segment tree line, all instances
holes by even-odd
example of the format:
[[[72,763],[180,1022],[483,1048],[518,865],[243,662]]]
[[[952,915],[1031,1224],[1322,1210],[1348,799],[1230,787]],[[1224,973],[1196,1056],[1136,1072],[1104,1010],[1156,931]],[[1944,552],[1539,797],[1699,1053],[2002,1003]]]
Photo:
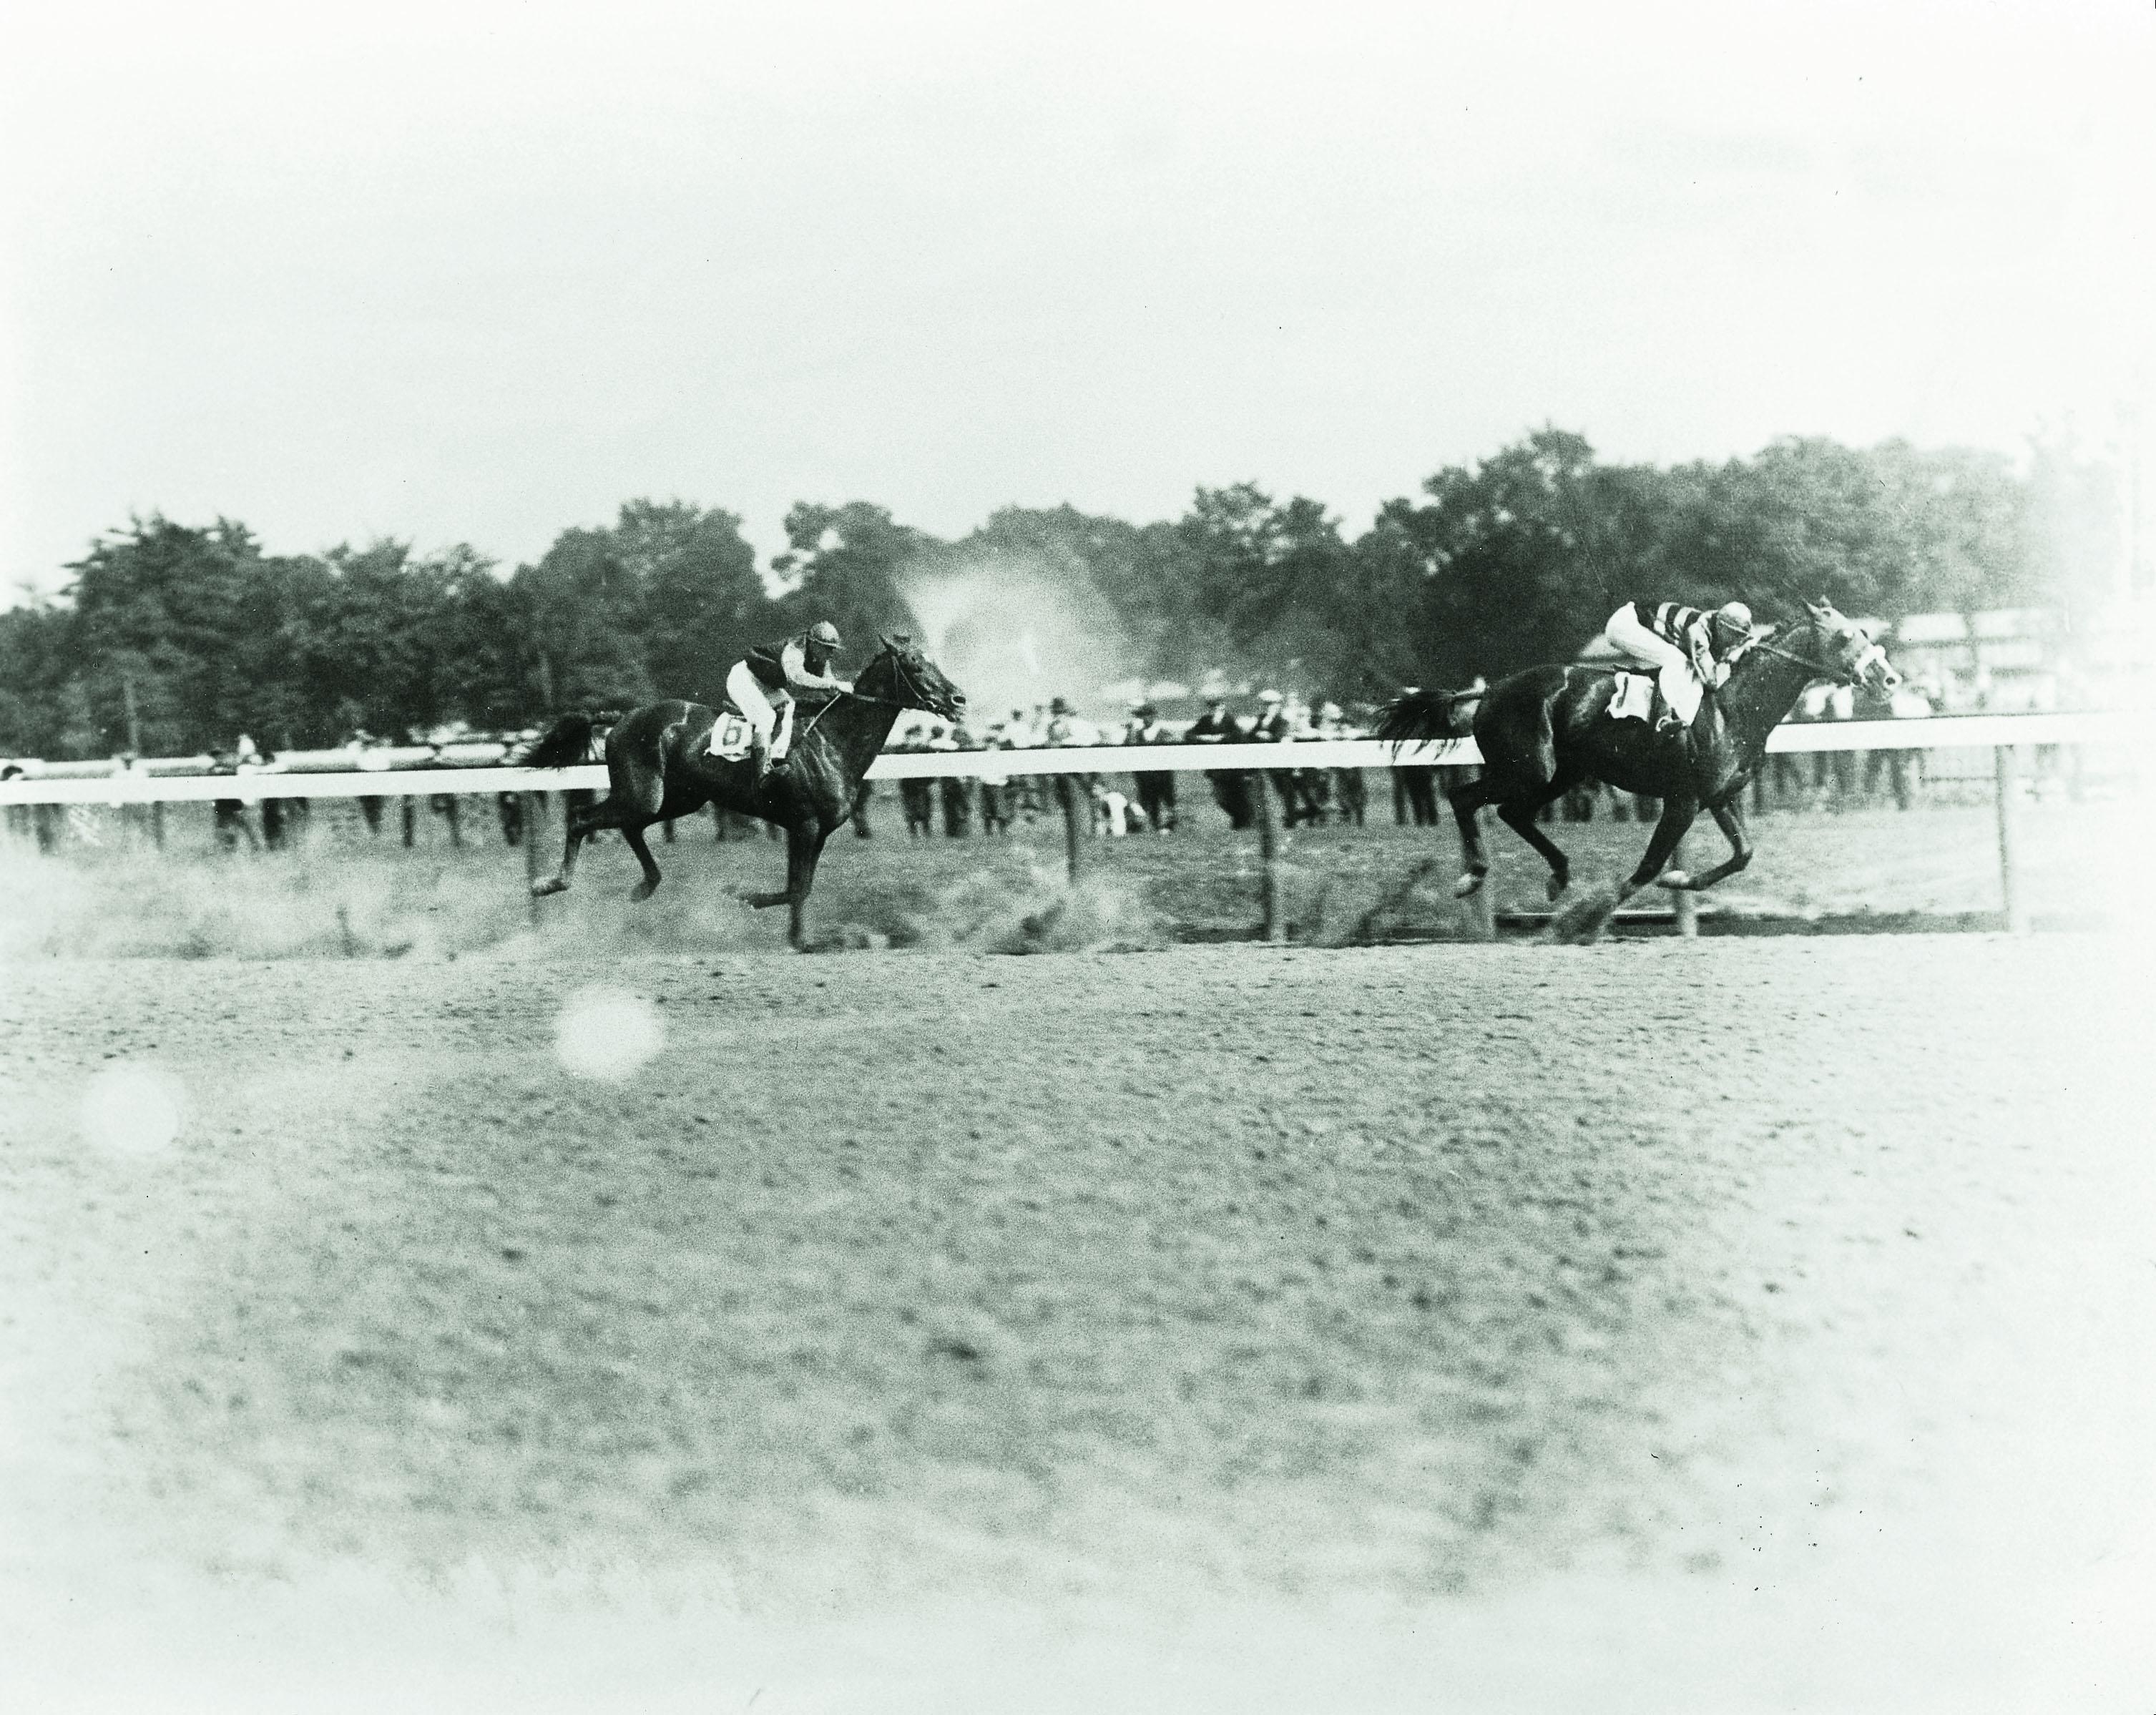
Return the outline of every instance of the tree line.
[[[568,705],[624,707],[664,694],[710,700],[747,648],[829,617],[856,647],[886,631],[921,629],[905,591],[937,571],[1013,566],[1103,605],[1120,637],[1100,677],[1196,681],[1210,672],[1274,678],[1347,704],[1570,657],[1621,601],[1640,596],[1707,604],[1738,596],[1770,613],[1822,595],[1848,612],[1893,620],[1911,612],[2042,603],[2085,619],[2105,591],[2117,518],[2105,472],[2064,449],[2040,447],[2024,467],[1996,453],[1785,438],[1751,458],[1660,467],[1602,463],[1582,436],[1548,428],[1476,464],[1441,469],[1352,537],[1317,499],[1274,497],[1252,484],[1199,489],[1181,517],[1143,525],[1064,508],[1001,509],[963,540],[937,539],[869,503],[796,505],[785,521],[789,546],[766,579],[734,514],[682,502],[629,501],[610,527],[567,529],[537,561],[508,573],[469,545],[425,555],[393,540],[295,556],[270,555],[239,521],[192,526],[152,515],[95,541],[59,600],[0,612],[0,755],[186,755],[226,745],[242,730],[276,749],[336,745],[357,729],[396,736],[461,722],[486,731],[522,729]]]

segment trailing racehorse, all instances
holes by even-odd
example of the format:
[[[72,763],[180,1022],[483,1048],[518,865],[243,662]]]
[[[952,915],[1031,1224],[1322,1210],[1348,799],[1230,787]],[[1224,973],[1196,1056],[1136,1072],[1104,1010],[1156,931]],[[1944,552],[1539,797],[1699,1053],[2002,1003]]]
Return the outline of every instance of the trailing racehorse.
[[[1472,735],[1483,758],[1481,776],[1450,793],[1466,864],[1455,893],[1464,897],[1481,887],[1488,866],[1476,813],[1486,803],[1550,864],[1549,898],[1555,902],[1569,884],[1568,860],[1535,824],[1537,811],[1569,789],[1589,780],[1663,801],[1661,817],[1638,868],[1617,887],[1609,910],[1656,878],[1671,889],[1700,890],[1746,867],[1753,852],[1743,822],[1739,795],[1763,760],[1767,739],[1808,684],[1822,678],[1891,690],[1901,677],[1862,629],[1823,602],[1808,604],[1808,620],[1782,635],[1762,635],[1734,658],[1726,684],[1705,696],[1691,728],[1661,734],[1650,720],[1611,718],[1608,710],[1618,687],[1614,671],[1574,664],[1527,668],[1480,694],[1414,690],[1386,706],[1377,736],[1395,742]],[[1698,876],[1662,872],[1680,839],[1703,807],[1731,842],[1731,857]]]
[[[663,878],[643,834],[652,823],[681,817],[711,802],[782,827],[788,833],[788,885],[783,891],[739,893],[752,907],[789,906],[789,940],[803,946],[805,907],[824,842],[855,811],[865,791],[865,778],[902,709],[921,709],[952,720],[963,714],[966,698],[905,636],[884,637],[881,650],[857,676],[855,692],[839,694],[813,712],[800,714],[787,765],[757,782],[753,760],[725,760],[707,753],[716,713],[699,704],[672,699],[635,709],[610,729],[604,744],[610,787],[607,798],[591,806],[571,808],[560,872],[531,886],[536,896],[567,890],[581,842],[594,831],[619,828],[644,872],[632,897],[648,899]],[[523,759],[529,767],[561,767],[583,760],[595,723],[587,713],[562,714]]]

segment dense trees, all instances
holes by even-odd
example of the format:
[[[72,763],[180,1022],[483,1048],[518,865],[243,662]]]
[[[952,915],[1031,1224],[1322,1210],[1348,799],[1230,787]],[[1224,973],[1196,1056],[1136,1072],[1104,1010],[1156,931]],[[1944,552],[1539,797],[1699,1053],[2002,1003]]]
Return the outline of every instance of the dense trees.
[[[620,706],[660,694],[709,699],[750,643],[830,617],[860,652],[884,631],[995,627],[998,586],[1051,590],[1097,642],[1082,694],[1115,678],[1197,679],[1210,671],[1278,679],[1317,696],[1376,698],[1405,683],[1456,683],[1573,653],[1620,601],[1637,595],[1711,602],[1739,595],[1771,612],[1822,593],[1851,612],[1885,617],[2042,601],[2086,623],[2116,570],[2117,512],[2102,472],[2066,445],[2041,445],[2025,472],[1994,453],[1787,438],[1749,459],[1665,468],[1602,463],[1580,436],[1548,427],[1476,464],[1440,469],[1352,540],[1317,499],[1275,497],[1250,484],[1198,490],[1181,518],[1142,526],[1065,508],[1003,509],[961,541],[941,541],[868,503],[796,505],[768,585],[733,514],[680,502],[629,501],[610,527],[567,529],[537,561],[507,576],[467,545],[424,556],[393,540],[295,557],[270,556],[240,523],[189,526],[153,515],[92,544],[61,602],[0,612],[0,755],[182,754],[227,743],[243,730],[275,748],[337,743],[357,726],[390,734],[461,722],[487,729],[522,726],[571,703]]]

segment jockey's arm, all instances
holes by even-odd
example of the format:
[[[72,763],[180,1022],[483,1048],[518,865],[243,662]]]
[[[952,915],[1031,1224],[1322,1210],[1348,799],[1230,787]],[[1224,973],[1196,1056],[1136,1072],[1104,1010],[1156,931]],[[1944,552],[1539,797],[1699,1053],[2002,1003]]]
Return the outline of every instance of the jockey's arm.
[[[807,666],[804,653],[798,641],[788,642],[781,652],[781,663],[787,692],[797,695],[803,692],[851,692],[854,688],[852,682],[834,675],[813,673]]]
[[[1717,687],[1725,682],[1728,675],[1728,666],[1718,661],[1714,651],[1712,632],[1707,622],[1702,619],[1686,629],[1685,647],[1702,683]]]

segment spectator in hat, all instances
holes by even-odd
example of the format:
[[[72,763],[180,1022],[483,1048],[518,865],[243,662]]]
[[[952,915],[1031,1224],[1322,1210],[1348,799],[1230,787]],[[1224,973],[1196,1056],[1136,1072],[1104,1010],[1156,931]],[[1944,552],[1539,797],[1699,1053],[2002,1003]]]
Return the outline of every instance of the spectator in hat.
[[[1156,832],[1172,832],[1176,822],[1176,794],[1173,772],[1168,770],[1134,770],[1132,777],[1140,809],[1148,830]],[[1157,706],[1147,701],[1133,705],[1124,741],[1133,745],[1173,744],[1175,738],[1162,720]]]
[[[1248,742],[1283,744],[1291,741],[1294,729],[1281,692],[1268,688],[1259,694],[1260,712],[1248,736]],[[1291,827],[1297,819],[1300,796],[1292,769],[1272,769],[1265,770],[1286,823]]]
[[[1209,698],[1204,713],[1186,730],[1183,742],[1206,745],[1239,743],[1242,733],[1224,697],[1215,695]],[[1240,830],[1249,827],[1252,813],[1247,776],[1235,770],[1217,770],[1206,774],[1218,806],[1229,818],[1232,827]]]

